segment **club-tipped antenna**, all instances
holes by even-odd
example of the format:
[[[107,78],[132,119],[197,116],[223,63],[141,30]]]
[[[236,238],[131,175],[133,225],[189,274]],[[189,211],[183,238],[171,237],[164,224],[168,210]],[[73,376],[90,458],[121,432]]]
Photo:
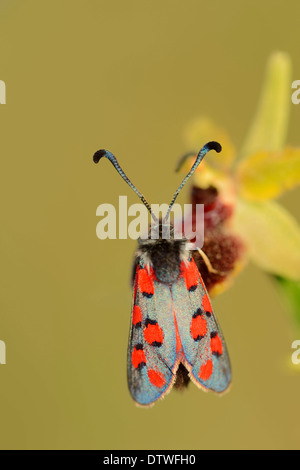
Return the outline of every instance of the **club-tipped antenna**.
[[[182,182],[174,194],[174,195],[170,204],[167,212],[166,215],[163,220],[163,223],[167,221],[169,217],[170,212],[174,203],[180,192],[188,180],[193,174],[204,157],[210,150],[214,150],[219,153],[222,149],[221,145],[218,142],[212,141],[204,145],[201,150],[200,150],[194,163],[191,169]]]
[[[143,194],[138,191],[138,190],[126,175],[125,173],[120,166],[116,158],[111,152],[104,149],[101,149],[94,153],[93,160],[96,164],[97,163],[99,162],[101,158],[105,157],[109,160],[120,175],[122,178],[138,196],[144,204],[150,213],[153,219],[157,224],[158,220],[154,215],[151,210],[151,208],[149,204],[144,197]]]

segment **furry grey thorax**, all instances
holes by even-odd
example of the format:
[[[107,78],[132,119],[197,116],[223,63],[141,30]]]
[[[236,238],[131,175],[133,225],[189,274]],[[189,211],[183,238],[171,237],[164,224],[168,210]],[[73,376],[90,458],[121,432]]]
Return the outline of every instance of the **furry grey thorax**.
[[[168,283],[172,283],[180,276],[180,265],[182,261],[188,262],[189,252],[186,247],[187,243],[187,239],[174,239],[174,230],[172,226],[170,226],[170,235],[168,238],[163,238],[164,227],[168,228],[169,226],[160,224],[152,229],[152,236],[156,231],[156,239],[150,238],[151,234],[149,230],[149,238],[145,239],[139,239],[139,245],[136,254],[137,258],[143,261],[145,266],[151,266],[155,273],[156,278],[161,282]]]

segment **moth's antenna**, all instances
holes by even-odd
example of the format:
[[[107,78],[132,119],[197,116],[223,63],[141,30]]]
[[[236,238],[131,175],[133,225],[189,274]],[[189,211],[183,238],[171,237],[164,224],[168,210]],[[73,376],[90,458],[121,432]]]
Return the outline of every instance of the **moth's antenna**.
[[[193,174],[200,163],[203,159],[206,154],[211,150],[214,150],[219,153],[222,149],[221,145],[218,142],[212,141],[204,145],[201,150],[200,150],[194,163],[191,169],[182,182],[174,194],[173,198],[170,204],[166,215],[163,220],[163,223],[168,220],[171,209],[175,202],[175,201],[179,194],[182,189],[188,180]],[[185,159],[186,157],[188,155],[185,155]]]
[[[93,160],[96,163],[98,163],[102,157],[106,157],[112,164],[123,179],[131,188],[138,196],[144,204],[150,213],[153,219],[157,224],[158,220],[154,215],[151,210],[151,208],[149,204],[144,197],[137,189],[129,179],[121,168],[115,156],[110,152],[104,149],[101,149],[94,153]]]

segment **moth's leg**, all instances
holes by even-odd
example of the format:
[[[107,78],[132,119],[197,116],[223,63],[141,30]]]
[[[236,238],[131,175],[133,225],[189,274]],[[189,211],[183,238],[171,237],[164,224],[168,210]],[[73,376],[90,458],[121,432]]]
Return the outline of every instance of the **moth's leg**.
[[[214,269],[207,255],[199,248],[197,248],[197,250],[201,256],[209,272],[209,273],[221,275],[223,275],[225,274],[219,271]]]

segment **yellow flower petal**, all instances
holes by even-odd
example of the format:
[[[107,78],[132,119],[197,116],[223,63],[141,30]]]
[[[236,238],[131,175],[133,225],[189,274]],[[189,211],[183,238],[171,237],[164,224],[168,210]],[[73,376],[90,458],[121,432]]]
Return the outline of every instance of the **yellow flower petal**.
[[[242,157],[246,157],[259,151],[266,150],[276,151],[282,149],[286,136],[291,98],[291,65],[289,56],[281,52],[277,52],[270,57],[267,69],[265,81],[257,113],[249,133],[248,134],[241,153]]]
[[[277,197],[285,191],[291,189],[300,183],[300,149],[288,147],[282,151],[274,152],[261,151],[242,161],[237,168],[237,179],[241,196],[249,200],[258,201],[270,199]]]
[[[202,162],[197,169],[194,174],[192,178],[193,185],[199,188],[206,189],[210,187],[214,187],[218,190],[219,194],[222,199],[224,203],[231,205],[235,205],[236,197],[236,192],[234,184],[232,177],[229,172],[226,172],[219,169],[214,168],[206,163],[208,162]],[[187,157],[181,160],[177,168],[177,171],[187,173],[190,169],[195,161],[195,157],[191,156],[187,156]]]
[[[228,182],[228,174],[207,164],[206,162],[202,162],[198,169],[195,173],[193,177],[193,183],[194,185],[203,189],[206,189],[211,186],[215,187],[218,189],[223,188],[224,184]]]
[[[239,200],[236,210],[236,229],[248,243],[251,258],[261,268],[271,273],[294,280],[300,280],[300,228],[296,221],[283,207],[276,203],[271,201],[266,201],[258,203]]]
[[[229,168],[231,165],[236,155],[236,150],[226,131],[222,128],[217,126],[210,119],[204,118],[197,118],[188,125],[184,133],[184,139],[188,148],[196,153],[197,153],[204,144],[210,141],[218,141],[222,146],[222,151],[219,155],[214,152],[210,152],[205,158],[214,166],[218,168]]]

